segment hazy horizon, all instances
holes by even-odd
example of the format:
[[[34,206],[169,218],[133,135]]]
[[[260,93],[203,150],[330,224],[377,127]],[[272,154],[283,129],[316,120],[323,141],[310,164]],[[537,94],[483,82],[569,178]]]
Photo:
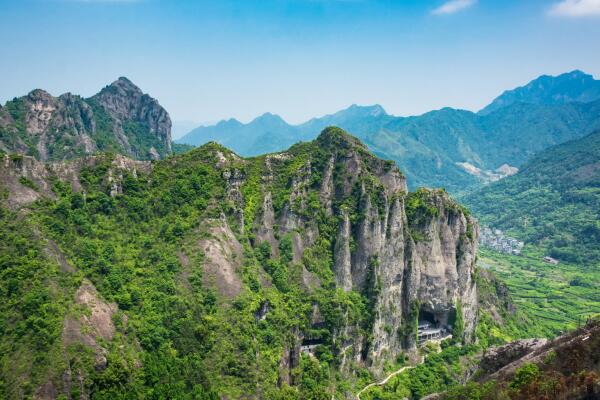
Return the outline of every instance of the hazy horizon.
[[[380,104],[388,113],[400,116],[417,115],[446,106],[477,111],[505,90],[522,85],[543,74],[556,75],[577,69],[600,77],[600,54],[589,49],[600,40],[599,9],[594,0],[539,0],[530,2],[481,0],[420,1],[312,0],[219,1],[109,0],[1,0],[0,31],[6,38],[18,34],[20,40],[6,42],[5,62],[0,65],[0,103],[39,87],[55,95],[67,92],[90,96],[120,76],[126,76],[159,101],[177,122],[216,121],[233,117],[245,123],[268,111],[294,124],[356,105]]]

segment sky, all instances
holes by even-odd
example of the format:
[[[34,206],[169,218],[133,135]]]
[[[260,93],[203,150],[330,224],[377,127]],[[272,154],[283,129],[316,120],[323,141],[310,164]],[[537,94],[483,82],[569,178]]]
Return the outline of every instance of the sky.
[[[0,32],[3,42],[0,63],[0,104],[40,87],[55,95],[67,92],[90,96],[120,76],[128,77],[143,90],[159,100],[177,124],[188,126],[233,117],[246,122],[267,111],[280,115],[289,122],[297,123],[357,104],[380,104],[393,115],[415,115],[447,106],[472,110],[480,109],[500,93],[544,74],[555,75],[578,68],[600,78],[600,0],[208,0],[0,0]]]

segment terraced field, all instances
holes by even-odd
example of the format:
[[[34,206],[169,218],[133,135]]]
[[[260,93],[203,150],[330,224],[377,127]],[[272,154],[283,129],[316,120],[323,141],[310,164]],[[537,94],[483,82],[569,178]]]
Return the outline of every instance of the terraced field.
[[[520,312],[524,314],[534,326],[529,326],[528,333],[533,333],[537,336],[554,336],[585,322],[590,315],[600,314],[600,266],[585,267],[564,263],[553,265],[542,261],[544,255],[541,250],[535,247],[526,246],[522,255],[517,256],[501,254],[490,250],[480,249],[478,263],[480,267],[490,269],[509,287],[513,300]]]

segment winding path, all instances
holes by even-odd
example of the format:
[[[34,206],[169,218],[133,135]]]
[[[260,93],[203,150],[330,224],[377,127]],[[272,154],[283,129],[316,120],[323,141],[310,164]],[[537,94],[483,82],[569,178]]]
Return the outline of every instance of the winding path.
[[[405,366],[391,373],[384,379],[382,381],[370,383],[359,391],[356,395],[356,400],[360,400],[360,395],[367,390],[372,387],[377,386],[382,386],[386,384],[392,377],[405,371],[406,370],[411,369],[421,364],[425,361],[425,356],[422,356],[421,360],[417,364],[410,366]],[[429,341],[432,342],[440,343],[443,341],[452,338],[452,335],[448,335],[442,338]]]
[[[390,379],[396,375],[403,372],[403,371],[414,368],[416,365],[412,366],[405,366],[391,373],[384,379],[382,381],[376,382],[371,383],[366,386],[357,393],[356,398],[358,400],[360,400],[360,395],[365,391],[372,387],[377,386],[382,386],[386,384],[389,380]],[[424,356],[422,359],[417,365],[421,364],[424,360]]]

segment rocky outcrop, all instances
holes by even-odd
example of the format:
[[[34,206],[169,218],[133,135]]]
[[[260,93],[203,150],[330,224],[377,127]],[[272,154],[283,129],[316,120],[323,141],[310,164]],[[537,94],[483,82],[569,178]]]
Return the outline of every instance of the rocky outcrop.
[[[600,366],[600,320],[590,320],[587,324],[576,330],[549,341],[545,339],[531,339],[527,341],[517,341],[506,345],[487,356],[487,361],[484,365],[496,367],[496,372],[480,374],[479,380],[485,381],[489,380],[508,381],[513,377],[517,369],[528,363],[536,364],[543,369],[560,372],[567,375],[579,370],[597,370]],[[503,355],[517,355],[516,357],[507,357],[503,360]],[[494,365],[493,361],[498,361]],[[508,361],[503,363],[500,361]]]
[[[114,321],[118,308],[116,304],[105,302],[92,283],[85,279],[75,293],[74,306],[70,313],[66,315],[63,323],[62,340],[63,352],[70,361],[67,368],[64,372],[60,384],[62,391],[68,395],[76,388],[80,399],[89,399],[89,389],[84,383],[86,376],[89,372],[82,368],[74,361],[84,354],[78,347],[82,346],[88,349],[93,355],[93,365],[95,370],[99,372],[107,368],[108,364],[107,356],[108,352],[108,345],[114,338],[116,331]],[[36,399],[57,399],[58,391],[54,382],[50,381],[38,388]],[[126,325],[127,321],[126,317],[122,317],[122,323]]]
[[[0,150],[11,153],[30,155],[42,161],[70,159],[103,151],[109,151],[123,154],[138,159],[159,159],[171,153],[171,122],[168,114],[155,99],[144,93],[128,79],[120,78],[96,95],[89,99],[68,93],[55,97],[40,89],[33,90],[26,96],[14,99],[0,109]]]
[[[515,399],[558,399],[583,400],[600,398],[600,381],[597,374],[600,369],[600,320],[591,318],[584,325],[573,331],[551,340],[543,339],[532,339],[520,340],[487,350],[479,364],[479,368],[473,376],[466,389],[455,388],[449,392],[430,395],[422,399],[435,400],[470,398],[477,392],[482,398]]]
[[[166,110],[160,106],[157,100],[144,93],[128,79],[121,76],[117,81],[106,87],[96,95],[92,99],[102,106],[107,113],[112,117],[114,131],[121,145],[127,150],[127,154],[132,154],[144,158],[150,157],[155,159],[160,157],[159,149],[163,155],[171,153],[171,120]],[[141,149],[136,149],[135,144],[130,142],[132,138],[136,140],[140,138],[133,138],[125,131],[124,126],[129,121],[134,121],[148,129],[148,136],[157,138],[162,148],[158,149],[152,145],[148,150],[148,154],[141,153]]]
[[[74,191],[84,192],[92,180],[104,194],[128,200],[127,180],[145,174],[138,182],[149,196],[154,188],[171,188],[171,181],[163,174],[171,168],[183,175],[199,170],[212,175],[206,188],[212,197],[203,201],[194,217],[197,225],[182,234],[182,246],[176,250],[182,267],[177,276],[185,291],[197,290],[188,277],[197,272],[204,286],[216,290],[219,313],[231,309],[241,313],[249,293],[266,294],[270,302],[255,298],[250,315],[235,314],[235,318],[250,318],[260,330],[264,324],[274,336],[273,319],[281,318],[282,302],[289,298],[298,301],[298,315],[281,321],[287,324],[268,348],[281,357],[267,367],[278,373],[279,383],[295,384],[301,355],[319,356],[324,346],[334,357],[334,366],[349,375],[358,367],[367,367],[376,375],[380,374],[386,361],[395,360],[400,353],[414,353],[417,347],[417,322],[423,318],[467,342],[472,340],[477,318],[476,284],[473,279],[478,230],[476,221],[442,190],[421,190],[409,194],[404,176],[393,163],[376,158],[355,138],[337,128],[327,128],[315,142],[297,144],[285,152],[245,160],[213,142],[185,155],[153,163],[120,156],[93,156],[62,163],[42,163],[31,157],[5,155],[0,172],[0,183],[9,187],[8,203],[14,208],[26,206],[39,197],[54,197],[50,182],[55,178],[71,185]],[[99,356],[91,335],[98,344],[118,340],[120,335],[110,336],[114,329],[102,322],[112,312],[110,306],[94,300],[93,290],[83,285],[77,296],[77,304],[98,309],[85,315],[87,319],[66,318],[63,338],[83,342]],[[48,242],[47,251],[67,274],[73,268],[57,247]],[[111,100],[107,102],[120,119],[127,106]],[[207,175],[200,174],[188,185],[203,184]],[[210,350],[209,358],[220,353]],[[156,205],[165,200],[156,197]],[[261,360],[257,353],[251,360]],[[73,371],[72,382],[78,379]]]
[[[102,300],[95,288],[89,281],[84,281],[75,294],[75,304],[80,306],[86,311],[78,318],[71,316],[67,316],[64,323],[62,339],[65,347],[75,343],[80,343],[92,349],[95,355],[96,361],[95,367],[103,370],[106,366],[106,349],[99,344],[102,341],[110,342],[115,334],[115,327],[113,321],[113,316],[117,309],[116,304],[109,304]]]
[[[0,184],[8,189],[7,205],[12,208],[22,207],[32,203],[42,197],[55,198],[52,188],[52,179],[58,179],[69,184],[74,192],[78,192],[83,190],[80,178],[82,169],[88,167],[94,167],[103,163],[109,163],[105,184],[110,187],[110,193],[113,197],[121,193],[124,174],[130,174],[137,179],[139,173],[147,174],[151,171],[152,165],[149,161],[136,161],[120,155],[111,156],[103,155],[86,157],[66,162],[59,162],[43,163],[30,156],[12,155],[5,154],[0,161]]]
[[[351,360],[369,366],[375,372],[380,371],[384,361],[394,358],[401,352],[415,350],[417,319],[426,319],[451,332],[454,325],[461,324],[459,334],[467,341],[472,339],[477,319],[477,302],[476,285],[473,279],[478,231],[476,222],[442,190],[435,191],[423,190],[409,194],[404,177],[393,164],[376,158],[356,139],[336,128],[327,128],[315,142],[319,150],[318,158],[309,158],[301,162],[293,150],[264,158],[261,208],[254,221],[244,221],[251,226],[256,238],[255,244],[267,241],[276,255],[282,236],[291,235],[295,262],[301,262],[304,251],[312,246],[321,233],[315,219],[315,211],[308,205],[317,197],[322,211],[336,221],[335,234],[331,237],[333,254],[333,270],[336,285],[346,291],[356,291],[365,295],[369,300],[372,318],[367,329],[352,322],[342,324],[333,334],[340,352],[342,368]],[[288,198],[279,210],[274,209],[273,199],[277,178],[288,165],[297,163],[297,167],[286,187]],[[243,173],[237,176],[244,181]]]
[[[218,293],[227,298],[234,298],[240,293],[242,286],[238,271],[242,264],[243,258],[243,250],[241,245],[230,228],[225,218],[206,221],[207,228],[198,244],[198,248],[202,253],[204,257],[203,264],[203,284],[209,287],[216,287]]]

